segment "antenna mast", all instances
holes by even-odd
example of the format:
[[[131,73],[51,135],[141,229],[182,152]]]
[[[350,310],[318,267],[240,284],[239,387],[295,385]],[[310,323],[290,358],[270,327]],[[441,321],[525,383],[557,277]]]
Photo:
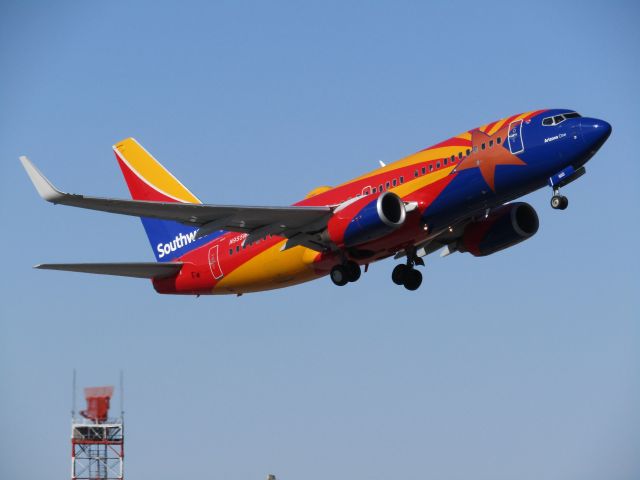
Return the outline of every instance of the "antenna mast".
[[[120,370],[120,405],[121,419],[123,419],[124,415],[124,375],[123,370]]]
[[[74,367],[72,377],[72,409],[71,413],[72,417],[72,420],[75,419],[76,405],[76,371]]]

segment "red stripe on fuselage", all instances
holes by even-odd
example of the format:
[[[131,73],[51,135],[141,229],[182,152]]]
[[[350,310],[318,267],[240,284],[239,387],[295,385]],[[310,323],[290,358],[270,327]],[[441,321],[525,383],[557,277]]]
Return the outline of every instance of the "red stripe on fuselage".
[[[424,149],[420,150],[420,152],[430,150],[437,148],[457,146],[465,146],[463,147],[471,146],[471,141],[463,138],[453,137],[449,139]]]

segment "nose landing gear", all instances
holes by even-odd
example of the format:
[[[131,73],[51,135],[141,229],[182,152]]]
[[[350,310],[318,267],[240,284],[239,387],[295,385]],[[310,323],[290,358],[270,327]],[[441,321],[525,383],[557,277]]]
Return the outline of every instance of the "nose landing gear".
[[[559,188],[555,187],[553,191],[554,193],[551,199],[550,204],[553,209],[565,210],[568,206],[569,203],[568,198],[560,194]]]
[[[565,210],[568,206],[568,199],[560,194],[560,188],[563,187],[576,180],[586,173],[584,165],[576,170],[573,166],[569,166],[548,179],[548,183],[553,189],[553,195],[550,202],[553,209]]]

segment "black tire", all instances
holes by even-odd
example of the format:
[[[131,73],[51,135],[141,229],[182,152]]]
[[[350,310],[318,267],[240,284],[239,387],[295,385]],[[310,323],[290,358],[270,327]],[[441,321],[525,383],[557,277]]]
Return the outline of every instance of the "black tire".
[[[559,195],[553,195],[550,202],[552,208],[555,209],[561,209],[562,202],[562,198],[567,198]]]
[[[338,286],[343,286],[347,284],[349,280],[348,279],[348,273],[343,265],[335,265],[330,272],[330,276],[333,283]]]
[[[407,290],[413,291],[417,290],[420,286],[422,282],[422,276],[421,272],[415,269],[411,268],[405,272],[404,279],[404,285]]]
[[[345,264],[345,269],[347,273],[348,281],[351,282],[356,282],[360,278],[361,274],[361,269],[359,265],[354,262],[350,261]]]
[[[569,202],[567,197],[563,196],[561,196],[561,200],[560,205],[558,208],[561,210],[565,210],[568,206]]]
[[[406,272],[409,268],[407,265],[403,264],[399,264],[393,269],[391,277],[393,282],[397,285],[403,285],[404,281],[405,274]]]

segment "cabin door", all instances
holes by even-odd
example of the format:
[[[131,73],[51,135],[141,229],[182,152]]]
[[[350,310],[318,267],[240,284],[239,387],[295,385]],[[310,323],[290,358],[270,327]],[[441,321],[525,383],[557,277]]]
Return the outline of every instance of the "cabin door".
[[[223,273],[219,263],[218,253],[219,249],[219,245],[215,245],[209,249],[208,256],[208,260],[211,272],[215,280],[217,280],[223,276]]]
[[[509,127],[508,138],[509,149],[512,154],[516,154],[524,151],[524,147],[522,135],[522,128],[523,120],[518,120],[510,123]]]

